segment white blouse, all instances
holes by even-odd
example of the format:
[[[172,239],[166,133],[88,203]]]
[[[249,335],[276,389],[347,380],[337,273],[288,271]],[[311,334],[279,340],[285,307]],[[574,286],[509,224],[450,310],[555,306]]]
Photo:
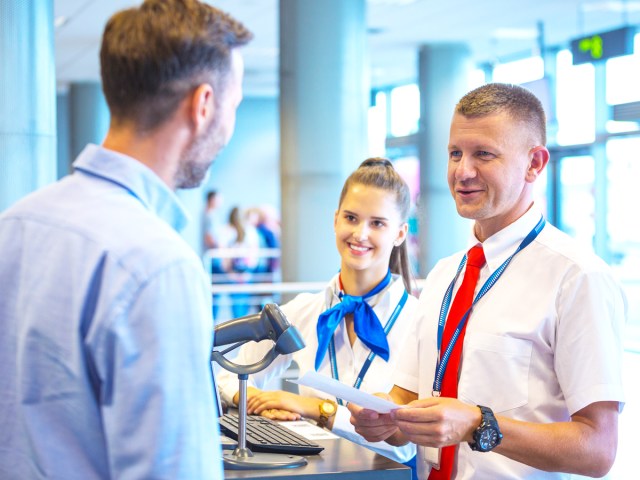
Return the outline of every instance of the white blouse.
[[[249,377],[248,384],[262,389],[269,381],[280,377],[294,360],[298,365],[301,375],[314,368],[318,343],[316,330],[317,320],[320,314],[338,303],[339,282],[337,274],[323,291],[315,294],[303,293],[281,307],[289,322],[299,330],[306,344],[305,348],[292,354],[277,357],[268,368]],[[413,328],[417,299],[410,294],[387,337],[391,354],[388,362],[378,356],[375,357],[359,388],[367,393],[390,392],[394,384],[394,374],[400,355]],[[358,339],[351,346],[343,319],[334,332],[337,368],[340,381],[352,386],[371,350]],[[384,442],[368,442],[356,432],[350,422],[350,413],[345,406],[339,406],[334,422],[332,432],[401,463],[408,461],[415,455],[415,445],[411,444],[396,448]],[[384,327],[404,294],[405,290],[402,278],[394,274],[392,281],[383,291],[367,300]],[[241,364],[250,364],[260,360],[273,344],[269,340],[258,343],[252,342],[242,346],[234,362]],[[238,380],[235,374],[220,369],[216,379],[223,398],[229,403],[238,390]],[[300,394],[304,396],[336,399],[323,392],[300,385]],[[327,352],[317,373],[332,377],[330,356]]]

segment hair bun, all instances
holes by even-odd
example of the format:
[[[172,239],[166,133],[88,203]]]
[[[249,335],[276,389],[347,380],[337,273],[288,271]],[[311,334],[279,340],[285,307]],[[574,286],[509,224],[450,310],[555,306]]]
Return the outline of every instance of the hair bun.
[[[389,159],[382,157],[373,157],[365,160],[360,164],[359,168],[367,167],[380,166],[393,168],[393,165]]]

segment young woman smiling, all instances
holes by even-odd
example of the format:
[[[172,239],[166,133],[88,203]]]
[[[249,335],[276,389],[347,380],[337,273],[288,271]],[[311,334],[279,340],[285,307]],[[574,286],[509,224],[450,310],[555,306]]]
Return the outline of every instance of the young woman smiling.
[[[306,348],[293,354],[278,357],[269,368],[249,377],[248,412],[279,420],[312,419],[335,433],[400,462],[407,462],[416,455],[414,444],[395,448],[383,442],[369,443],[356,433],[349,421],[350,413],[339,399],[329,398],[322,392],[305,387],[300,387],[300,395],[282,391],[265,391],[261,389],[272,379],[278,378],[294,360],[302,373],[311,369],[371,393],[390,390],[393,385],[393,376],[399,354],[411,329],[417,300],[410,294],[411,280],[406,243],[410,197],[408,187],[387,159],[373,158],[364,161],[345,181],[334,218],[335,243],[341,259],[340,270],[321,293],[302,293],[281,308],[291,323],[299,329],[306,343]],[[270,347],[267,342],[244,344],[236,361],[243,364],[253,363],[261,358]],[[220,372],[217,382],[226,401],[237,404],[238,384],[236,375]]]

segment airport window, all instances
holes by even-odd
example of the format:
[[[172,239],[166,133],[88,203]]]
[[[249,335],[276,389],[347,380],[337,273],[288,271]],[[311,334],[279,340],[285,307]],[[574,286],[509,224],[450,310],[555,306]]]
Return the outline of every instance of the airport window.
[[[556,140],[558,145],[570,145],[592,143],[595,139],[595,79],[594,68],[592,64],[572,65],[572,56],[570,50],[562,50],[557,54],[556,77],[556,115],[558,127]]]
[[[417,84],[410,84],[399,86],[392,89],[390,95],[390,134],[395,137],[407,136],[415,133],[418,131],[420,115],[420,96]]]
[[[387,125],[387,95],[383,92],[373,92],[372,97],[372,104],[369,109],[368,114],[368,134],[369,156],[373,157],[378,156],[385,156],[386,149]]]
[[[635,36],[634,54],[620,57],[613,58],[608,60],[606,66],[606,102],[610,105],[617,105],[640,101],[640,90],[638,87],[638,78],[640,78],[640,34]],[[618,118],[616,115],[606,123],[606,131],[610,133],[618,133],[636,131],[640,129],[640,115],[627,113]],[[626,109],[627,112],[633,111],[637,112],[637,109]]]
[[[626,290],[628,303],[628,326],[634,327],[629,329],[627,341],[635,334],[635,340],[640,342],[640,224],[637,220],[636,206],[630,201],[632,193],[637,187],[637,180],[640,176],[640,162],[635,154],[640,148],[640,136],[617,138],[609,140],[606,148],[608,161],[607,168],[608,185],[607,206],[607,233],[612,259],[611,263]]]
[[[634,220],[636,216],[635,209],[629,197],[636,187],[635,181],[640,173],[640,163],[635,153],[640,147],[640,116],[632,102],[640,102],[640,93],[637,80],[640,76],[640,35],[635,36],[634,54],[610,59],[606,64],[606,103],[611,106],[611,117],[605,126],[608,134],[631,132],[624,136],[610,136],[606,142],[606,211],[606,235],[609,260],[625,288],[628,302],[628,321],[625,342],[640,342],[640,224]],[[631,104],[620,108],[621,104]]]
[[[544,78],[544,63],[541,57],[536,56],[522,59],[510,62],[506,62],[495,66],[493,72],[493,81],[497,82],[508,83],[521,84]]]
[[[561,186],[559,198],[559,221],[557,226],[581,243],[586,247],[593,249],[595,232],[595,198],[594,194],[595,176],[595,159],[591,156],[565,156],[560,161],[560,180]]]
[[[486,74],[485,70],[480,68],[476,68],[478,69],[474,69],[470,72],[469,79],[469,90],[477,88],[487,83]]]
[[[609,59],[606,64],[606,99],[608,104],[612,105],[640,101],[640,89],[638,85],[638,80],[640,77],[640,34],[635,36],[634,50],[634,54]]]
[[[607,174],[609,183],[608,196],[608,206],[609,214],[607,220],[608,231],[612,249],[620,259],[629,251],[634,249],[640,256],[640,223],[631,219],[636,217],[636,206],[631,204],[629,194],[637,188],[637,180],[640,176],[640,163],[634,153],[640,150],[640,137],[610,139],[607,144],[608,170]]]

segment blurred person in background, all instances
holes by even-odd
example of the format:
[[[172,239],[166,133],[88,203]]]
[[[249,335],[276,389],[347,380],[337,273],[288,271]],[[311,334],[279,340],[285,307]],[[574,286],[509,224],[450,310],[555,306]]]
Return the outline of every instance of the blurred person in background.
[[[252,282],[252,275],[259,263],[260,237],[256,229],[250,222],[246,221],[246,216],[239,207],[235,205],[229,213],[228,223],[223,230],[221,237],[221,247],[229,250],[223,261],[223,267],[229,283],[239,284],[248,284]],[[232,314],[234,318],[238,318],[258,310],[257,306],[252,303],[252,295],[248,292],[230,294]]]
[[[219,241],[220,231],[222,227],[222,222],[220,216],[220,208],[223,202],[223,197],[220,192],[213,190],[208,192],[207,191],[204,218],[204,236],[203,243],[205,249],[212,249],[219,246]]]
[[[217,191],[213,190],[207,192],[204,216],[204,233],[203,242],[205,250],[208,255],[207,258],[210,259],[210,271],[212,283],[220,282],[220,278],[225,274],[223,267],[222,260],[216,255],[217,251],[220,247],[222,232],[224,224],[221,220],[220,208],[223,202],[223,194]],[[218,316],[219,311],[220,295],[212,294],[212,314],[214,321]]]
[[[279,267],[280,263],[280,231],[274,209],[267,206],[259,206],[248,209],[247,214],[247,222],[255,227],[259,237],[260,245],[260,251],[258,263],[253,270],[252,278],[254,283],[272,283],[280,281],[280,271]],[[253,296],[253,302],[263,307],[268,303],[280,303],[280,294],[273,292],[269,292],[258,294]]]

